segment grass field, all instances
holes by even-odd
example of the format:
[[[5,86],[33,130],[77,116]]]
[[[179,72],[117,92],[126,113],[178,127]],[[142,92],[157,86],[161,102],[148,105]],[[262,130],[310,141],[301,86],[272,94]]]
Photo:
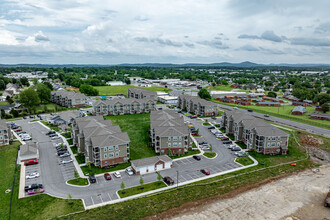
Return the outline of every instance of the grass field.
[[[120,198],[124,198],[130,196],[142,193],[157,189],[162,188],[168,186],[162,181],[157,181],[155,182],[149,183],[142,186],[137,186],[129,188],[123,190],[119,190],[118,193],[120,197]],[[144,187],[143,188],[143,189],[140,188]]]
[[[115,116],[105,116],[106,119],[112,120],[113,125],[119,125],[122,132],[127,132],[130,139],[130,159],[133,160],[150,157],[156,156],[156,154],[152,147],[149,146],[149,137],[148,130],[150,127],[150,116],[149,112],[144,114],[121,115]]]
[[[253,167],[216,177],[197,182],[187,186],[180,187],[176,190],[168,190],[159,194],[141,198],[90,210],[70,216],[70,219],[90,219],[94,218],[129,219],[138,219],[157,214],[173,208],[177,208],[186,203],[228,193],[242,187],[249,188],[249,186],[253,185],[265,180],[270,180],[277,176],[290,174],[294,172],[315,166],[310,160],[305,158],[306,154],[300,150],[297,144],[292,138],[290,141],[290,155],[270,156],[258,154],[256,157],[259,162],[265,162]],[[280,164],[286,162],[290,162],[299,159],[303,160],[296,162],[296,166],[291,166],[288,164]],[[274,167],[269,167],[272,165],[279,165]]]
[[[208,86],[207,89],[210,90],[227,91],[230,91],[234,89],[229,87],[231,86],[229,85],[218,85],[216,86]]]
[[[6,178],[0,178],[0,219],[8,219],[10,197],[11,193],[5,193],[5,190],[10,189],[12,185],[13,181],[14,172],[16,159],[17,150],[17,146],[19,146],[21,142],[16,141],[9,145],[4,146],[0,146],[0,175]]]
[[[254,163],[253,160],[248,157],[239,157],[238,159],[237,157],[235,161],[238,163],[242,164],[244,166],[250,165]]]
[[[0,101],[0,105],[8,105],[10,104],[6,101]]]
[[[87,178],[79,178],[75,179],[72,179],[67,181],[68,185],[69,184],[75,185],[82,186],[88,185],[88,181]]]
[[[166,92],[171,91],[173,90],[162,87],[138,87],[130,85],[123,85],[121,86],[97,86],[93,88],[95,88],[99,91],[99,95],[108,96],[114,96],[117,94],[124,94],[126,97],[127,93],[127,90],[130,88],[138,88],[147,90],[152,91],[162,91]]]
[[[226,103],[220,102],[216,100],[211,100],[213,101],[220,104],[236,107],[247,110],[250,109],[256,112],[263,114],[268,114],[277,117],[289,120],[295,121],[301,123],[319,127],[327,129],[330,129],[330,121],[310,119],[310,116],[308,116],[310,113],[315,112],[315,107],[308,107],[306,108],[307,112],[303,115],[292,115],[291,112],[295,106],[289,105],[283,105],[280,107],[276,107],[256,106],[257,105],[244,106],[230,103]]]
[[[53,126],[47,122],[45,121],[41,121],[41,123],[42,123],[51,129],[57,131],[58,132],[59,131],[59,127],[55,126]]]

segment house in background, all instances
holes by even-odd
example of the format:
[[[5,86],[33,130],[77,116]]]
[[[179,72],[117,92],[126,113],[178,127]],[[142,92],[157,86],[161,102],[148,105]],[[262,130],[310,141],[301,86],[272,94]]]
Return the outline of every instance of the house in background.
[[[135,88],[129,88],[127,92],[127,98],[131,98],[140,99],[146,98],[150,99],[157,100],[157,92],[147,90],[143,89]]]
[[[82,117],[84,116],[84,113],[80,111],[76,110],[72,111],[67,111],[58,113],[58,114],[49,120],[50,123],[54,125],[61,125],[63,124],[68,125],[72,123],[75,118]]]
[[[51,96],[51,102],[55,103],[62,106],[69,108],[78,108],[83,107],[87,105],[87,96],[81,93],[77,93],[72,91],[60,90],[56,91],[52,91]]]
[[[307,111],[305,107],[301,106],[295,106],[291,113],[293,115],[302,115]]]
[[[323,113],[319,113],[315,112],[310,114],[311,119],[324,120],[330,120],[330,114]]]

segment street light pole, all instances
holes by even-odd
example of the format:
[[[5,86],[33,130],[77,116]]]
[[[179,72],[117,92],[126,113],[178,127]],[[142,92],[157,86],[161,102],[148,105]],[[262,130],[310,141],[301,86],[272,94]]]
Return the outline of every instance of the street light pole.
[[[179,177],[179,171],[177,169],[176,173],[177,171],[177,187],[178,189]]]

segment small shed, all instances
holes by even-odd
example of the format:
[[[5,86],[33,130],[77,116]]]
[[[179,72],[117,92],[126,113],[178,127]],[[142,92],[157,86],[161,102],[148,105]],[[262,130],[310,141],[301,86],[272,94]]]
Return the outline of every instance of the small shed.
[[[38,148],[36,143],[31,142],[27,142],[27,143],[20,146],[19,157],[19,162],[24,162],[30,160],[38,159],[39,157],[39,153]]]
[[[293,110],[292,111],[292,115],[302,115],[306,112],[306,108],[302,106],[295,106]]]
[[[162,156],[158,156],[141,159],[131,161],[131,166],[135,173],[141,175],[158,171],[170,168],[172,167],[172,160],[169,156],[165,155],[160,155]]]

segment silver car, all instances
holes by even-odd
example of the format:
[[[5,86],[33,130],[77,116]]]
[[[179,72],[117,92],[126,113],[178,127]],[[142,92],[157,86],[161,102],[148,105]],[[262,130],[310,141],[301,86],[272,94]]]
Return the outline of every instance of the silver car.
[[[126,168],[125,171],[129,176],[134,175],[134,173],[132,169],[130,168]]]
[[[70,156],[70,153],[66,152],[68,153],[61,154],[59,157],[61,158]]]
[[[31,173],[25,177],[27,178],[25,179],[32,179],[36,178],[40,176],[39,173],[35,172],[36,173]]]
[[[60,163],[65,164],[72,162],[74,161],[71,159],[69,160],[64,160]]]

